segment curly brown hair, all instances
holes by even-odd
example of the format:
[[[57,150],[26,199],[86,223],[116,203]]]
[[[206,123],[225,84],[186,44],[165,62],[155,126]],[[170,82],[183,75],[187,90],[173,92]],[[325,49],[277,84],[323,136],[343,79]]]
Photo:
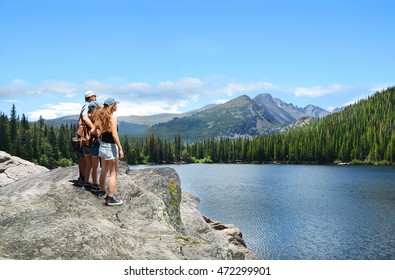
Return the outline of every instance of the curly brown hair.
[[[95,121],[95,126],[99,128],[102,132],[106,132],[107,131],[111,132],[111,121],[112,115],[115,110],[115,104],[111,104],[113,105],[101,107],[94,111],[92,117]]]

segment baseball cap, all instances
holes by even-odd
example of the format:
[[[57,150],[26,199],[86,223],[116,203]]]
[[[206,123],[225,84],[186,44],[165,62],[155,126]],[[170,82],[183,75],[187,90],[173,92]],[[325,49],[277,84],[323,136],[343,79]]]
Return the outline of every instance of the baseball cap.
[[[85,93],[85,99],[91,97],[92,96],[96,96],[95,92],[91,90],[87,90]]]
[[[89,102],[88,105],[89,113],[93,111],[95,109],[99,107],[100,107],[100,103],[96,101],[91,101],[93,102]]]
[[[104,102],[104,106],[107,107],[113,104],[118,103],[120,103],[113,98],[107,98]]]

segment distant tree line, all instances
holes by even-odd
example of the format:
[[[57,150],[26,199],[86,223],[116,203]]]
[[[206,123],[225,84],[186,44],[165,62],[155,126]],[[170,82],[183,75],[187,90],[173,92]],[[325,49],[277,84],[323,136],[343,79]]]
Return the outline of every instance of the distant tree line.
[[[16,110],[15,105],[13,105],[11,111],[10,118],[4,113],[0,111],[0,150],[4,151],[27,160],[50,168],[58,166],[66,166],[71,165],[73,161],[77,161],[77,156],[70,148],[71,139],[74,135],[76,130],[76,125],[70,126],[66,124],[56,128],[45,124],[45,120],[41,117],[37,122],[30,123],[27,118],[23,113],[22,117],[18,116]]]
[[[183,142],[180,135],[175,135],[173,139],[162,139],[152,134],[142,140],[132,140],[127,136],[123,136],[122,141],[126,161],[130,164],[139,164],[152,163],[157,164],[168,163],[254,163],[276,162],[289,163],[322,163],[345,162],[373,164],[394,165],[395,155],[395,112],[394,108],[395,100],[395,86],[347,107],[341,111],[328,116],[303,127],[292,129],[286,132],[249,138],[248,137],[231,139],[227,138],[213,138],[191,143]],[[76,135],[76,124],[70,125],[66,124],[56,127],[46,125],[42,117],[36,122],[30,123],[25,115],[18,116],[13,105],[10,116],[0,112],[0,149],[25,159],[48,167],[67,166],[77,161],[77,154],[72,151],[70,146],[71,138]]]
[[[386,90],[369,97],[345,108],[341,111],[330,115],[309,125],[293,129],[286,132],[249,138],[248,137],[232,139],[227,138],[209,139],[192,143],[182,143],[180,136],[176,135],[173,141],[161,139],[152,134],[143,142],[135,141],[127,141],[123,144],[130,152],[126,158],[130,164],[145,163],[203,162],[208,163],[258,163],[271,162],[294,163],[323,163],[350,162],[356,164],[372,164],[393,165],[395,158],[395,86]]]

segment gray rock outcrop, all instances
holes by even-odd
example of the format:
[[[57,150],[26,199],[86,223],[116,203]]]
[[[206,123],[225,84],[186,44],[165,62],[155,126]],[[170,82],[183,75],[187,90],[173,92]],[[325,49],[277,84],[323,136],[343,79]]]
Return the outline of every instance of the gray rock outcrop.
[[[15,182],[17,180],[30,174],[40,173],[49,170],[44,167],[30,162],[22,159],[18,157],[12,156],[4,151],[0,151],[0,187],[9,183]]]
[[[225,225],[202,216],[197,209],[199,199],[187,193],[182,193],[180,178],[173,168],[151,168],[126,172],[126,166],[120,167],[116,192],[116,196],[123,199],[123,205],[110,207],[91,193],[76,186],[75,181],[79,170],[75,167],[59,168],[49,171],[43,170],[39,173],[30,174],[0,187],[0,259],[50,259],[69,260],[74,259],[91,260],[114,260],[118,259],[139,260],[176,260],[189,259],[194,260],[213,259],[257,259],[257,256],[246,248],[239,229],[233,225]]]

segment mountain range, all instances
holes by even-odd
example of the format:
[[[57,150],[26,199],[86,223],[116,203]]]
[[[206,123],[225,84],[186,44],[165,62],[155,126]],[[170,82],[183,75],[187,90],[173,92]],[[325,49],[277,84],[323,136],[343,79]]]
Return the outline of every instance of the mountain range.
[[[125,134],[134,137],[145,137],[150,133],[154,133],[159,137],[171,139],[177,134],[185,141],[191,142],[210,138],[247,136],[249,137],[275,133],[289,129],[295,126],[303,125],[316,119],[324,117],[331,113],[314,105],[309,105],[303,108],[298,107],[273,97],[267,93],[263,93],[258,95],[252,99],[244,94],[225,103],[216,105],[211,104],[198,109],[179,114],[159,114],[148,116],[122,116],[118,117],[119,128],[120,134]],[[50,120],[46,120],[46,124],[57,126],[67,123],[76,123],[79,115],[74,115]]]
[[[180,134],[181,138],[186,141],[193,141],[211,138],[226,137],[230,138],[247,136],[248,137],[275,133],[292,128],[299,119],[303,118],[305,123],[325,116],[330,113],[318,107],[311,105],[301,108],[284,102],[267,94],[261,94],[252,99],[245,95],[240,96],[225,103],[214,106],[205,110],[201,110],[191,115],[183,117],[178,117],[166,122],[153,125],[150,130],[159,136],[167,138],[172,137],[176,134]]]

